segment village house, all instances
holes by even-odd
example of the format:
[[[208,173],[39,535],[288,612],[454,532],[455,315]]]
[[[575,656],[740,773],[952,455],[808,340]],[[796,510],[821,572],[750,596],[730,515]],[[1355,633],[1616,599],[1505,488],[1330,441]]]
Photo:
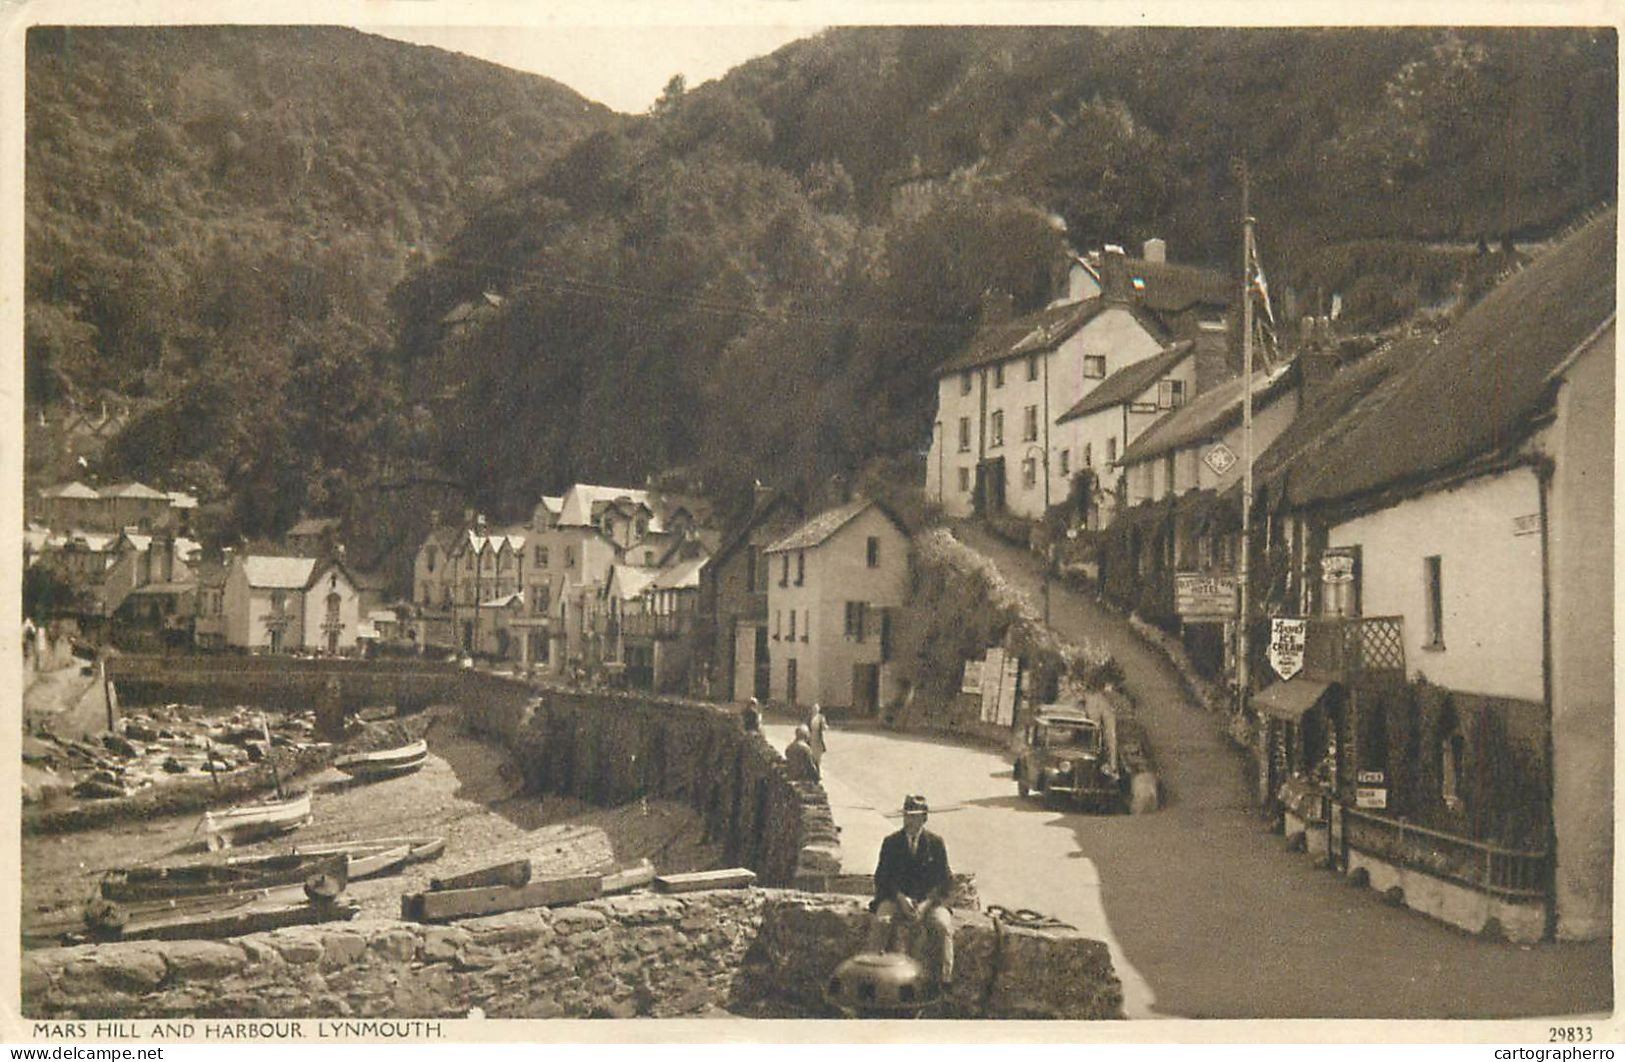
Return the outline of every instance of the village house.
[[[196,498],[182,492],[162,492],[135,482],[114,485],[98,489],[76,481],[45,488],[38,492],[34,510],[37,522],[59,531],[82,530],[116,533],[128,528],[143,532],[186,533],[197,505]]]
[[[354,650],[360,621],[359,596],[352,577],[341,561],[299,557],[243,555],[233,557],[226,578],[223,596],[226,644],[240,649],[274,652],[308,651],[334,655]]]
[[[890,659],[893,612],[904,604],[908,582],[909,537],[902,523],[880,502],[859,499],[819,514],[763,550],[768,570],[770,688],[773,700],[793,706],[814,702],[869,716],[899,694]]]
[[[306,517],[295,523],[284,535],[284,541],[288,549],[296,555],[321,557],[333,555],[338,552],[340,541],[339,536],[340,520],[330,517]]]
[[[636,637],[647,637],[650,642],[651,688],[660,692],[689,693],[695,680],[703,683],[703,676],[694,672],[698,657],[696,636],[701,577],[709,558],[702,556],[676,562],[661,570],[643,593],[648,602],[641,614],[630,623],[630,633]]]
[[[1095,261],[1073,258],[1064,296],[1045,310],[984,327],[964,352],[948,360],[936,371],[938,403],[925,477],[925,494],[950,516],[963,517],[975,512],[1008,512],[1032,519],[1068,496],[1077,456],[1070,441],[1059,442],[1052,429],[1057,416],[1070,410],[1107,379],[1125,367],[1159,355],[1171,339],[1196,336],[1204,322],[1222,328],[1228,299],[1221,273],[1166,262],[1162,241],[1149,241],[1144,259],[1129,259],[1120,248],[1111,248]]]
[[[799,505],[783,492],[758,486],[749,516],[721,544],[701,572],[696,627],[696,655],[709,662],[711,696],[724,700],[742,700],[753,696],[763,702],[771,697],[771,655],[768,618],[769,577],[765,549],[797,527],[805,517]]]
[[[645,592],[661,571],[657,568],[614,563],[604,590],[607,612],[606,643],[606,660],[623,671],[627,685],[636,688],[652,688],[654,646],[650,631],[645,627],[633,630],[633,620],[647,612],[650,602]]]
[[[209,650],[225,649],[226,642],[224,596],[226,579],[231,566],[232,550],[224,550],[221,559],[201,559],[195,569],[197,588],[195,611],[193,618],[193,642],[197,648]]]
[[[195,566],[202,548],[193,540],[163,534],[151,535],[127,531],[119,536],[112,550],[114,557],[97,590],[101,615],[114,618],[117,639],[130,648],[142,644],[139,632],[173,646],[191,643],[191,628],[196,609],[197,584]]]
[[[1261,462],[1260,505],[1269,515],[1255,553],[1278,552],[1293,575],[1276,599],[1284,614],[1307,620],[1302,671],[1253,696],[1267,736],[1265,782],[1294,818],[1380,888],[1399,887],[1409,905],[1476,931],[1492,922],[1512,938],[1608,938],[1612,912],[1613,614],[1612,588],[1615,211],[1609,211],[1503,283],[1441,336],[1415,339],[1342,373],[1308,412],[1316,431],[1289,433]]]

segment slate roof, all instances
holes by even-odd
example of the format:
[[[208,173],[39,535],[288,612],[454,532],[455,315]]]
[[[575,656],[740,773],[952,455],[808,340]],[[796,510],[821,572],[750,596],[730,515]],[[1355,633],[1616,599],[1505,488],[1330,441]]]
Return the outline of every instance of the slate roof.
[[[173,508],[188,509],[194,509],[198,507],[198,500],[194,495],[179,491],[164,492]]]
[[[700,573],[707,562],[707,558],[697,558],[681,562],[660,572],[650,586],[650,590],[675,590],[699,587]]]
[[[252,555],[243,557],[242,561],[248,584],[256,588],[287,589],[303,589],[312,575],[317,561],[313,558]]]
[[[1031,354],[1052,350],[1108,309],[1116,307],[1128,310],[1154,338],[1164,342],[1168,336],[1160,321],[1133,302],[1125,302],[1096,297],[1076,302],[1057,305],[982,329],[972,339],[966,350],[944,362],[935,372],[940,376]]]
[[[767,547],[763,553],[774,553],[814,547],[825,541],[856,517],[872,506],[878,507],[897,528],[907,534],[900,520],[876,500],[868,499],[858,499],[844,505],[824,511],[805,522],[785,537]]]
[[[78,481],[44,488],[39,492],[41,497],[50,498],[96,499],[100,496],[96,490]]]
[[[1216,270],[1181,263],[1155,262],[1129,257],[1126,261],[1128,277],[1144,280],[1144,289],[1136,289],[1136,296],[1147,308],[1160,313],[1177,313],[1197,304],[1219,308],[1228,306],[1237,295],[1231,288],[1231,282],[1223,273]]]
[[[1055,423],[1063,423],[1097,411],[1130,402],[1152,385],[1165,373],[1170,371],[1194,352],[1194,342],[1185,341],[1176,344],[1159,354],[1124,367],[1110,375],[1072,407],[1058,417]]]
[[[98,492],[98,496],[104,498],[134,498],[169,501],[168,495],[138,482],[132,482],[104,488]]]
[[[506,608],[516,603],[523,604],[524,600],[523,590],[511,593],[487,600],[481,603],[481,608]]]
[[[1440,474],[1477,457],[1509,450],[1528,436],[1530,419],[1548,408],[1552,395],[1551,374],[1615,314],[1618,209],[1609,209],[1497,287],[1440,337],[1431,351],[1416,359],[1386,400],[1353,421],[1310,460],[1295,461],[1288,478],[1288,503],[1302,505],[1333,501]]]
[[[614,501],[624,497],[630,501],[647,505],[652,512],[656,511],[648,491],[630,488],[585,484],[575,484],[563,495],[558,522],[561,526],[593,526],[595,511],[601,511],[601,504]],[[661,530],[658,513],[651,519],[650,530]]]
[[[1120,463],[1126,465],[1143,461],[1220,434],[1241,419],[1244,393],[1244,380],[1239,376],[1218,385],[1153,423],[1121,454]],[[1290,390],[1291,375],[1284,366],[1273,373],[1255,372],[1252,383],[1255,412]]]

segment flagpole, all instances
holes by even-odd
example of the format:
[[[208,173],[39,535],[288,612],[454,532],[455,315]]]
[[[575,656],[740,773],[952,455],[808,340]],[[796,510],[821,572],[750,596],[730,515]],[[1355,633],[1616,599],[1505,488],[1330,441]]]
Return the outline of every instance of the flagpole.
[[[1249,177],[1245,161],[1242,165],[1242,209],[1244,228],[1243,309],[1243,477],[1241,519],[1241,545],[1238,562],[1239,601],[1237,674],[1238,678],[1237,711],[1244,711],[1247,706],[1250,681],[1249,668],[1250,646],[1249,602],[1251,525],[1250,515],[1253,497],[1253,431],[1252,426],[1253,324],[1252,297],[1254,262],[1254,219],[1250,213]]]

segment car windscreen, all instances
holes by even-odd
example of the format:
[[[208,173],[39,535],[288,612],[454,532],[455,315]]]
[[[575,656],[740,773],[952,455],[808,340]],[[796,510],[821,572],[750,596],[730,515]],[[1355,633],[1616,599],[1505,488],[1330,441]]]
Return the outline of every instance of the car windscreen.
[[[1080,747],[1092,748],[1098,744],[1098,731],[1095,727],[1083,725],[1076,726],[1052,724],[1040,728],[1039,736],[1039,744],[1045,747]]]

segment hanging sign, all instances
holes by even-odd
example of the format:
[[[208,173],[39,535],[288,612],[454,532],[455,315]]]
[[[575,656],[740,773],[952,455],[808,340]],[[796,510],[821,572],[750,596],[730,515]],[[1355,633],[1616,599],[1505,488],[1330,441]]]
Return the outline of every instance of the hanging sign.
[[[1216,475],[1222,476],[1237,463],[1238,457],[1225,443],[1220,442],[1204,453],[1202,460]]]
[[[1328,584],[1345,584],[1354,582],[1355,557],[1352,552],[1334,549],[1328,549],[1321,558],[1322,582]]]
[[[1175,612],[1183,619],[1188,621],[1199,618],[1213,620],[1232,618],[1237,614],[1238,582],[1235,576],[1228,574],[1211,574],[1195,572],[1175,573]]]
[[[1290,680],[1303,668],[1307,621],[1303,619],[1288,619],[1276,617],[1272,619],[1272,627],[1268,653],[1269,662],[1282,680]]]
[[[1356,807],[1364,809],[1386,809],[1387,803],[1387,788],[1359,787],[1356,790]]]

